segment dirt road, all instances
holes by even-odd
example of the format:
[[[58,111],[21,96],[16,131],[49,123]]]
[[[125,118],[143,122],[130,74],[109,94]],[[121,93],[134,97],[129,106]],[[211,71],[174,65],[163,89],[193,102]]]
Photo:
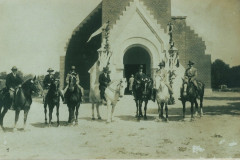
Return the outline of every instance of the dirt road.
[[[115,111],[115,121],[110,124],[106,124],[106,106],[102,106],[100,110],[103,120],[91,120],[91,104],[81,104],[79,111],[79,125],[73,127],[67,126],[68,112],[66,105],[61,104],[60,113],[61,126],[56,128],[56,112],[54,109],[53,120],[54,124],[50,128],[44,124],[44,119],[43,106],[37,99],[33,103],[29,115],[25,132],[21,129],[23,125],[23,113],[21,113],[17,131],[13,133],[14,111],[9,111],[4,119],[5,127],[5,132],[0,132],[0,159],[11,159],[15,158],[28,159],[45,159],[49,158],[53,159],[94,158],[98,158],[102,159],[109,158],[215,158],[240,158],[240,93],[215,93],[211,96],[204,98],[204,117],[200,118],[196,118],[195,122],[190,122],[190,104],[187,105],[187,121],[181,121],[182,117],[182,106],[178,101],[176,105],[169,106],[169,123],[156,121],[157,113],[157,103],[150,102],[148,106],[148,120],[142,120],[138,121],[134,118],[135,112],[135,105],[132,97],[126,95],[118,104]]]

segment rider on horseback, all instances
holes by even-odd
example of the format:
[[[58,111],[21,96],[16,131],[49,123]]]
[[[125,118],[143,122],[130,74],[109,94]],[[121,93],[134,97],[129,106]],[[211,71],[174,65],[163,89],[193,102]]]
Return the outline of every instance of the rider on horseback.
[[[102,72],[99,76],[99,84],[100,96],[102,100],[102,103],[105,104],[106,104],[105,90],[111,81],[110,77],[109,75],[110,71],[108,67],[104,67],[103,70],[103,74]]]
[[[48,105],[46,103],[46,97],[50,87],[51,83],[52,83],[56,80],[53,73],[54,71],[54,70],[50,68],[47,70],[48,74],[44,77],[43,84],[44,92],[43,101],[44,105]],[[62,99],[63,102],[64,100],[64,98],[62,93],[60,89],[58,89],[58,91]]]
[[[168,79],[169,75],[167,70],[165,68],[165,62],[163,61],[161,62],[160,62],[158,66],[160,67],[156,72],[156,76],[157,76],[161,77],[161,81],[168,87],[169,93],[169,94],[173,94],[173,90],[168,81]],[[154,100],[156,95],[154,92]],[[156,83],[155,84],[156,86]]]
[[[189,83],[189,82],[193,83],[197,90],[198,91],[199,89],[198,84],[196,79],[197,75],[197,69],[193,67],[194,63],[190,61],[189,60],[188,66],[189,66],[186,70],[184,76],[184,81]],[[182,89],[181,87],[180,91],[180,95],[181,95],[183,87]],[[181,97],[178,99],[181,100]]]
[[[45,102],[46,96],[47,94],[51,83],[54,81],[54,75],[53,74],[54,70],[50,68],[47,70],[48,74],[44,77],[43,84],[43,95],[44,93],[43,98],[43,102],[45,105],[46,100]]]
[[[10,96],[10,98],[11,104],[12,104],[10,109],[12,109],[13,111],[14,107],[14,102],[15,96],[18,91],[19,87],[21,87],[21,85],[23,82],[22,78],[17,74],[17,68],[15,65],[14,68],[13,66],[11,70],[13,71],[11,73],[7,75],[6,80],[6,87],[8,92]]]
[[[80,90],[82,93],[80,94],[83,94],[83,89],[80,85],[79,83],[80,83],[79,75],[76,73],[75,68],[76,70],[75,66],[72,66],[70,71],[67,75],[66,80],[67,85],[64,90],[64,93],[66,97],[65,98],[64,104],[68,103],[66,102],[66,98],[68,95],[66,93],[68,89],[70,81],[71,76],[72,77],[75,77],[76,79],[76,85]]]
[[[134,79],[133,88],[133,94],[135,98],[136,94],[136,90],[135,92],[136,85],[140,85],[140,84],[142,80],[142,79],[146,77],[145,73],[143,73],[143,65],[140,65],[139,70],[135,75]]]

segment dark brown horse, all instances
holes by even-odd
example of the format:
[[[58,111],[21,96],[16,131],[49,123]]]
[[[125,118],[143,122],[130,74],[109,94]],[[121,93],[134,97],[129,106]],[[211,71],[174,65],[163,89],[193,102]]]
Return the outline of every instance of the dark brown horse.
[[[138,83],[134,84],[133,88],[134,96],[136,104],[136,116],[134,117],[138,118],[138,121],[142,116],[143,118],[142,109],[142,104],[144,101],[144,118],[146,121],[147,117],[146,113],[147,111],[147,106],[148,102],[151,98],[152,89],[153,85],[152,80],[148,77],[144,77],[146,78],[141,79],[140,83]]]
[[[63,95],[59,92],[61,92],[59,89],[59,80],[54,80],[50,85],[49,90],[46,96],[46,105],[44,105],[45,117],[45,122],[47,125],[47,114],[46,116],[47,110],[47,106],[48,105],[49,111],[49,126],[51,126],[52,115],[54,107],[56,106],[57,125],[57,126],[61,125],[59,123],[59,112],[60,100],[60,96]],[[63,96],[62,97],[62,101],[64,101]]]
[[[199,97],[200,101],[200,115],[202,118],[203,112],[203,108],[202,110],[203,104],[204,89],[205,85],[202,82],[198,81],[198,88],[196,88],[192,82],[189,82],[185,80],[183,80],[183,85],[181,93],[181,99],[183,107],[183,118],[185,121],[185,105],[188,100],[191,104],[191,120],[195,119],[194,118],[194,103],[195,105],[196,113],[195,115],[199,114],[198,113],[198,104],[197,100]]]
[[[77,86],[76,82],[76,78],[75,76],[71,76],[69,81],[69,85],[64,97],[66,99],[69,112],[69,117],[68,122],[71,126],[73,123],[75,119],[75,125],[79,124],[78,123],[78,112],[80,105],[82,96],[81,89]],[[75,116],[74,118],[74,114],[75,112]]]
[[[29,110],[32,103],[32,96],[33,92],[34,92],[38,93],[40,89],[37,87],[39,87],[39,83],[36,81],[36,77],[32,78],[34,79],[30,79],[26,81],[21,85],[23,86],[19,88],[15,96],[14,104],[15,112],[15,122],[13,131],[16,131],[16,125],[18,121],[19,117],[19,114],[21,110],[24,110],[24,128],[23,128],[24,130],[26,126],[26,122]],[[12,103],[11,102],[9,99],[9,95],[3,95],[2,93],[0,100],[0,125],[1,125],[0,129],[3,128],[3,121],[4,117],[8,110],[11,106]],[[3,111],[2,109],[3,107]]]

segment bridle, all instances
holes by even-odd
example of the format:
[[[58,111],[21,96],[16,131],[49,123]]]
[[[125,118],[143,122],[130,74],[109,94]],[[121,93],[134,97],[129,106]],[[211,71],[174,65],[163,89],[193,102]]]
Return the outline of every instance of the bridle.
[[[123,82],[121,79],[118,85],[117,83],[117,87],[119,88],[115,89],[110,86],[116,82],[118,82],[118,80],[114,80],[116,81],[111,82],[107,88],[111,91],[116,93],[120,93],[121,85]]]

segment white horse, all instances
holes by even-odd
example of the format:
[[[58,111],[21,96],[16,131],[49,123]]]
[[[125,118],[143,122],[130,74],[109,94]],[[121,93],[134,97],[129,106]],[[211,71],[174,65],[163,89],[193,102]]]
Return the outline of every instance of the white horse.
[[[117,72],[115,68],[115,67],[110,65],[109,67],[111,72],[110,75],[111,80],[112,80],[109,85],[106,89],[105,91],[105,95],[107,102],[108,114],[107,122],[111,122],[113,119],[113,115],[115,107],[119,98],[123,96],[126,85],[126,79],[119,76],[119,74],[116,74]],[[102,59],[106,59],[108,58],[104,58],[100,55],[99,59],[98,60],[93,66],[90,70],[90,87],[89,100],[92,104],[92,120],[96,119],[95,118],[94,113],[94,107],[96,103],[96,107],[98,119],[102,119],[101,118],[99,111],[99,106],[101,105],[102,101],[100,97],[99,83],[98,80],[99,76],[103,69],[103,66],[106,66],[107,63]]]
[[[168,88],[164,82],[163,82],[161,77],[159,76],[158,75],[155,79],[155,86],[157,90],[156,93],[156,98],[158,106],[158,110],[159,118],[164,119],[163,112],[163,108],[165,103],[166,120],[167,122],[168,120],[168,103],[170,96]]]

